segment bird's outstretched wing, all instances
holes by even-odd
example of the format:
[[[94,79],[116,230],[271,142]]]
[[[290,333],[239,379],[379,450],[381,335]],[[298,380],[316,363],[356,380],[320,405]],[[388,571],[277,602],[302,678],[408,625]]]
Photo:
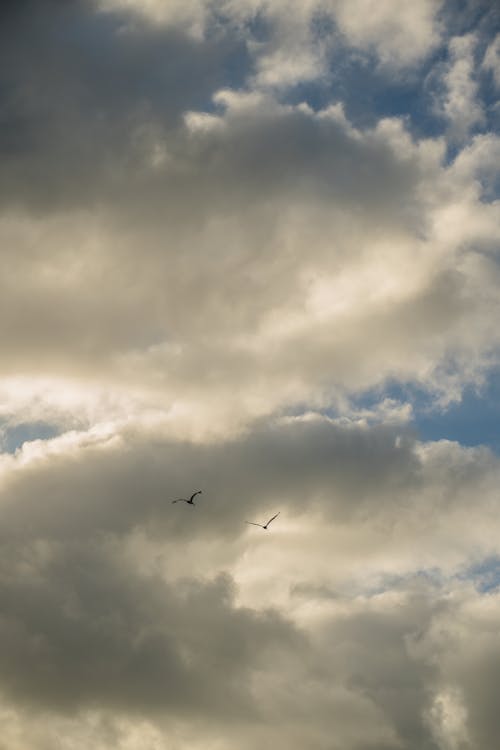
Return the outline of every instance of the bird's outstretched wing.
[[[244,521],[248,524],[255,525],[260,527],[262,528],[264,527],[260,524],[252,522]]]
[[[265,525],[268,526],[280,513],[279,511],[278,513],[274,515],[271,519],[269,519]]]
[[[195,491],[190,498],[189,502],[192,502],[195,496],[202,493],[202,491]]]
[[[172,503],[183,502],[189,502],[185,499],[183,498],[179,499],[176,499],[172,500]]]

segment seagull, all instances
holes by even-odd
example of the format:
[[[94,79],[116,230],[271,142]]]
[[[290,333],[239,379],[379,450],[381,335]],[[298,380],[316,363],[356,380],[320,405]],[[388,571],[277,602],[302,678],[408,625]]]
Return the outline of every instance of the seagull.
[[[193,501],[196,496],[197,495],[202,493],[202,491],[195,491],[188,500],[184,498],[183,498],[172,500],[172,503],[183,502],[185,502],[190,505],[194,506],[195,504]]]
[[[265,525],[264,525],[257,523],[246,521],[244,521],[248,524],[255,525],[260,527],[266,530],[271,522],[278,516],[280,512],[278,512],[278,513],[268,520]]]

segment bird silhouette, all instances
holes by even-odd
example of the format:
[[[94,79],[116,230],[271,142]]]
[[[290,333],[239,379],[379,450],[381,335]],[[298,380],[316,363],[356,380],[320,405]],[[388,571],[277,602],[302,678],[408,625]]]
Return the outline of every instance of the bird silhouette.
[[[195,504],[193,501],[196,496],[197,495],[202,493],[202,491],[197,491],[193,493],[189,499],[181,498],[173,500],[172,499],[172,503],[183,502],[184,502],[190,505],[195,506]]]
[[[278,516],[280,512],[278,512],[278,513],[268,520],[265,525],[264,525],[257,523],[246,521],[244,521],[248,524],[255,525],[260,527],[266,530],[271,522]]]

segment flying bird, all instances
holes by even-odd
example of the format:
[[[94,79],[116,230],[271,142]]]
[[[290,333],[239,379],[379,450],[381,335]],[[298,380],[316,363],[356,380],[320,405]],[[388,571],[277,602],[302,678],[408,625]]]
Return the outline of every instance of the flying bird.
[[[183,498],[172,500],[172,503],[183,502],[193,506],[196,504],[193,501],[196,496],[197,495],[202,493],[202,491],[197,491],[193,493],[189,499],[190,500]]]
[[[260,527],[266,530],[271,522],[278,516],[280,512],[278,512],[278,513],[268,520],[265,525],[264,525],[257,523],[246,521],[244,521],[248,524],[255,525]]]

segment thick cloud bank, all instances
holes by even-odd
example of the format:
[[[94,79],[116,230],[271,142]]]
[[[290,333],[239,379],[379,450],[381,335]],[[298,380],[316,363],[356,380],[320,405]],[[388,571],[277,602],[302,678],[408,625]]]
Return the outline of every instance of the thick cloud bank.
[[[488,3],[420,2],[207,0],[108,0],[73,2],[5,2],[0,13],[0,237],[3,263],[0,278],[0,709],[2,750],[164,750],[494,750],[498,735],[500,572],[499,458],[489,441],[426,440],[419,430],[423,413],[444,421],[472,388],[478,399],[498,372],[500,343],[498,160],[499,15]],[[195,506],[170,502],[200,490]],[[266,531],[260,525],[279,512]]]

